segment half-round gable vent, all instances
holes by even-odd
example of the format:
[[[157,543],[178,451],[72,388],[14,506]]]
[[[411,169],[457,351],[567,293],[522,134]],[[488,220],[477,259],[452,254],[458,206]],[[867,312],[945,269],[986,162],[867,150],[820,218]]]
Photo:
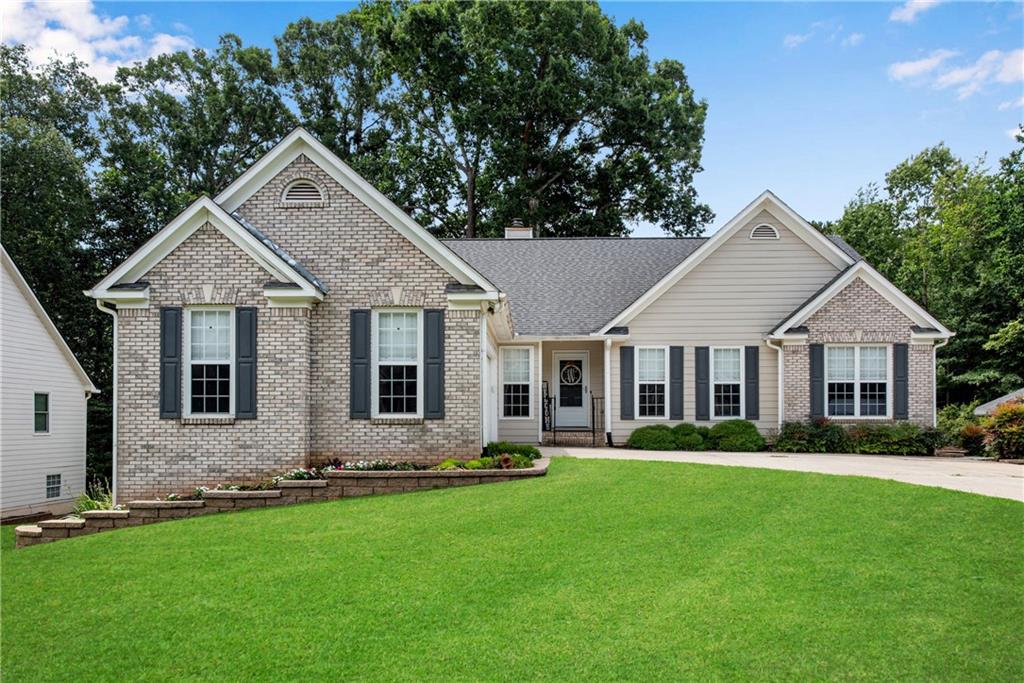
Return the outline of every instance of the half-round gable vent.
[[[774,226],[767,224],[760,224],[753,228],[750,234],[750,239],[779,239],[779,234],[777,230]]]
[[[287,186],[283,195],[283,201],[301,203],[320,202],[324,201],[323,195],[319,187],[311,181],[303,179],[299,179],[294,181]]]

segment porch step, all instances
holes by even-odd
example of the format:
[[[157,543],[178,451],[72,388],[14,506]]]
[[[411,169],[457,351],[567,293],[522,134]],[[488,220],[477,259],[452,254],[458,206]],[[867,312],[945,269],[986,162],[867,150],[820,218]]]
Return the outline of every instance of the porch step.
[[[585,430],[578,430],[560,429],[554,432],[544,432],[542,443],[546,446],[555,445],[578,446],[602,446],[604,441],[604,436],[603,432],[591,432],[589,429]]]

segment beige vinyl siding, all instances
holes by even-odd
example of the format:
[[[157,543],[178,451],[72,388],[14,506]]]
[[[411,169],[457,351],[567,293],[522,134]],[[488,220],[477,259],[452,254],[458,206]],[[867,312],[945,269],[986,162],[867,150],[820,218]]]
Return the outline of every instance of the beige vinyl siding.
[[[86,430],[86,400],[82,382],[16,283],[13,274],[1,266],[2,280],[0,284],[0,389],[0,473],[3,516],[66,508],[85,486]],[[38,393],[49,393],[49,434],[34,433],[34,394]],[[58,498],[46,499],[46,477],[50,474],[61,474],[61,492]]]
[[[836,275],[838,269],[815,251],[768,211],[762,211],[733,235],[705,260],[628,323],[630,334],[628,345],[675,345],[684,347],[684,421],[695,422],[695,346],[759,346],[759,428],[766,431],[778,425],[778,353],[763,341],[763,337],[784,317]],[[619,350],[622,344],[615,344],[612,351],[612,401],[613,439],[616,444],[624,442],[632,430],[653,421],[621,421],[619,374]],[[750,240],[751,228],[762,223],[773,225],[780,234],[779,240]]]

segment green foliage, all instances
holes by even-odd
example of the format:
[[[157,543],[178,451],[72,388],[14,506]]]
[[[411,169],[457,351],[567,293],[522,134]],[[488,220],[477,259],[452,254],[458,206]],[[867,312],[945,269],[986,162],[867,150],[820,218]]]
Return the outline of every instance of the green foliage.
[[[848,431],[855,453],[899,455],[931,455],[937,444],[941,442],[941,435],[937,430],[923,429],[909,422],[896,422],[898,423],[860,424],[849,427]]]
[[[884,187],[868,186],[855,197],[833,228],[881,272],[957,334],[938,355],[938,398],[941,403],[963,403],[1012,391],[1024,382],[1024,260],[1024,137],[1018,137],[1018,145],[992,172],[980,162],[971,166],[954,157],[943,144],[930,148],[896,166],[886,177]]]
[[[986,440],[990,451],[999,459],[1019,459],[1024,458],[1024,400],[1019,399],[1000,404],[985,422]]]
[[[696,433],[701,436],[705,443],[709,442],[710,436],[710,428],[706,426],[696,426]]]
[[[977,406],[978,402],[967,404],[950,404],[937,411],[937,428],[943,437],[943,445],[953,445],[970,450],[963,442],[962,436],[966,427],[970,425],[977,425],[980,419],[972,413]]]
[[[846,430],[840,425],[824,419],[807,422],[787,422],[783,424],[773,446],[774,451],[787,452],[830,453],[847,453],[853,451],[853,447]]]
[[[681,436],[677,436],[675,440],[676,446],[679,450],[690,451],[701,451],[705,450],[705,443],[703,438],[695,432],[686,434]]]
[[[671,428],[662,424],[656,424],[638,428],[631,433],[627,441],[627,448],[643,450],[676,450],[676,438]]]
[[[113,509],[113,498],[108,481],[104,480],[94,480],[91,486],[84,492],[80,494],[76,500],[72,511],[76,514],[92,510],[109,510]]]
[[[714,450],[744,452],[762,451],[766,446],[766,442],[752,422],[740,419],[722,421],[711,427],[708,440],[708,447]]]
[[[472,459],[467,461],[463,465],[464,469],[470,470],[483,469],[483,465],[480,459]]]
[[[969,456],[977,457],[983,455],[985,451],[985,445],[986,431],[984,427],[976,423],[968,423],[962,427],[960,431],[956,433],[956,443],[966,451]]]
[[[498,456],[503,454],[516,455],[521,455],[531,459],[536,459],[542,457],[538,448],[529,444],[517,444],[502,441],[500,442],[490,442],[487,446],[487,451],[493,456]]]

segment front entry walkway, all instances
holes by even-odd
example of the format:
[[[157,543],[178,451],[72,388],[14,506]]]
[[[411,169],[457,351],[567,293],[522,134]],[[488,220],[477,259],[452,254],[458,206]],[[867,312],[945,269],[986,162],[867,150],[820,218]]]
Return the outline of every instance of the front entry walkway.
[[[893,480],[913,484],[945,488],[1024,502],[1024,466],[1003,463],[957,458],[780,453],[680,452],[646,451],[612,448],[545,447],[540,449],[545,457],[562,456],[589,458],[680,462],[809,472],[837,475],[861,476]]]

